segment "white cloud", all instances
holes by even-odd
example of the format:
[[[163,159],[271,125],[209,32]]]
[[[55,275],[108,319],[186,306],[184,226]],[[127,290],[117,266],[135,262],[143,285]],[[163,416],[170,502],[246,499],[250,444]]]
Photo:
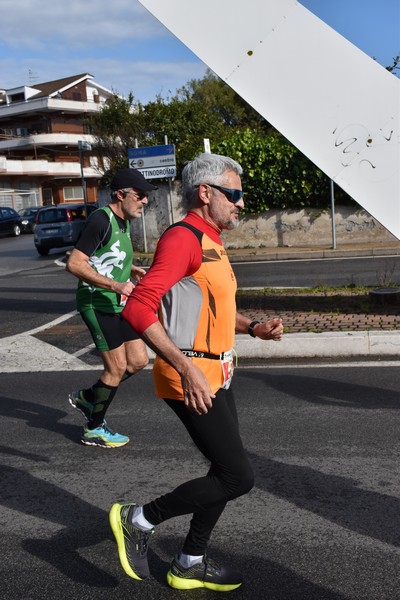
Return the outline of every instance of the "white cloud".
[[[57,44],[74,43],[81,47],[95,43],[106,46],[114,43],[162,36],[166,34],[165,28],[144,9],[140,3],[134,0],[87,0],[83,2],[79,0],[17,0],[2,0],[0,26],[0,40],[11,47],[36,49],[48,47],[50,41]]]
[[[123,95],[127,95],[131,90],[136,99],[145,103],[160,94],[166,98],[191,79],[202,77],[206,67],[190,52],[136,0],[53,0],[1,0],[0,37],[0,87],[7,88],[52,80],[85,72],[91,73],[98,83]]]

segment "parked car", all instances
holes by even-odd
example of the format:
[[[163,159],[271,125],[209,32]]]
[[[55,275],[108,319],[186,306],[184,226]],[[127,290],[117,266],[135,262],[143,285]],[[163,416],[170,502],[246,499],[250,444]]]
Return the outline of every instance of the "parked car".
[[[85,203],[67,203],[49,207],[43,207],[37,214],[36,224],[34,232],[34,243],[39,254],[43,256],[48,255],[51,248],[58,248],[75,245],[86,220]],[[97,204],[92,203],[86,205],[88,215],[98,208]]]
[[[24,228],[27,226],[27,221],[22,218],[15,210],[9,207],[0,207],[0,235],[8,235],[19,236]]]
[[[36,223],[36,219],[38,211],[43,207],[40,206],[31,206],[22,209],[18,211],[19,215],[23,218],[25,223],[23,229],[24,232],[29,232],[33,233]]]

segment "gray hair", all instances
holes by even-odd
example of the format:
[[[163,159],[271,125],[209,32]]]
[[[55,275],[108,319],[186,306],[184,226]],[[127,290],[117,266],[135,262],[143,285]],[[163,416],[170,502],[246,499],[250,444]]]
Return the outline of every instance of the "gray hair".
[[[182,205],[186,210],[190,210],[195,204],[197,197],[197,189],[200,184],[207,183],[223,186],[226,182],[224,175],[226,171],[232,171],[241,177],[243,170],[241,165],[231,158],[216,154],[204,153],[199,155],[193,160],[187,163],[182,172],[182,178],[183,194]]]
[[[123,192],[125,196],[127,195],[132,188],[123,188],[125,189],[115,190],[111,191],[110,194],[111,202],[113,203],[118,201],[118,197],[117,195],[118,191],[119,191]]]

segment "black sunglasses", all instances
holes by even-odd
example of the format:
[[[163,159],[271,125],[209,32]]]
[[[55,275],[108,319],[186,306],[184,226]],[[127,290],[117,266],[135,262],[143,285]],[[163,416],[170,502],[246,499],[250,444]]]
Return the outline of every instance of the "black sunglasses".
[[[123,192],[124,197],[126,197],[131,191],[134,192],[134,193],[139,201],[140,201],[149,196],[149,192],[145,191],[139,191],[134,188],[130,188],[129,190],[122,190]]]
[[[239,202],[242,197],[243,199],[244,193],[242,190],[229,188],[208,183],[205,185],[207,185],[220,191],[226,195],[228,200],[233,203],[235,203]]]

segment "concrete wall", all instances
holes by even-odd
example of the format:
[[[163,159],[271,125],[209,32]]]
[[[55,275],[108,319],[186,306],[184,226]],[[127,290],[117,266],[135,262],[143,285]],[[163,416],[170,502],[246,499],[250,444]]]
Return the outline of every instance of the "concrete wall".
[[[324,211],[317,209],[302,209],[298,211],[287,211],[272,210],[257,216],[243,216],[237,229],[223,234],[224,242],[227,249],[242,248],[259,248],[332,246],[332,223],[330,210]],[[337,244],[368,243],[381,243],[398,241],[392,234],[363,209],[336,206],[335,211],[335,228]],[[167,185],[161,185],[153,195],[145,212],[145,227],[147,251],[153,252],[159,237],[171,222],[179,220],[185,215],[180,206],[180,182],[174,182],[171,186],[173,216],[171,216],[171,208],[170,192]],[[145,250],[142,219],[136,219],[132,225],[132,235],[135,249]]]

